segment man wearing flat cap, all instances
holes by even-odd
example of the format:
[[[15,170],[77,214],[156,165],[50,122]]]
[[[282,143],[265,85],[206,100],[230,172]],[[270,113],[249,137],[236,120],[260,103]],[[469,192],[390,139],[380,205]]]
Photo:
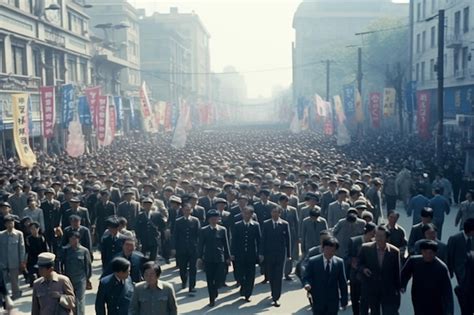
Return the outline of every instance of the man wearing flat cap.
[[[56,256],[54,254],[45,252],[40,254],[38,257],[38,269],[41,277],[35,281],[33,285],[32,302],[32,315],[50,315],[54,314],[63,315],[72,315],[75,308],[75,296],[73,287],[68,277],[57,273],[54,270],[54,265]]]
[[[150,198],[145,198],[142,202],[142,210],[137,218],[135,232],[138,239],[141,245],[141,251],[146,257],[149,252],[148,257],[150,261],[155,261],[157,256],[157,252],[161,234],[165,232],[166,224],[165,219],[160,212],[152,211],[153,200]]]
[[[217,189],[208,185],[203,185],[202,189],[205,194],[205,196],[200,197],[198,201],[198,205],[202,207],[207,211],[208,211],[214,207],[214,202],[216,197]]]
[[[100,243],[100,247],[102,263],[102,271],[104,272],[108,266],[110,262],[121,250],[124,242],[125,236],[119,232],[119,223],[117,217],[113,216],[114,217],[109,217],[106,221],[106,225],[109,232],[108,234],[103,236]]]
[[[405,292],[409,280],[413,278],[411,295],[415,315],[421,315],[425,314],[436,315],[454,315],[454,307],[452,289],[448,268],[436,255],[438,248],[438,244],[434,241],[430,240],[426,240],[420,244],[421,255],[411,256],[406,263],[401,272],[401,284],[402,292]]]
[[[129,230],[135,230],[136,219],[139,213],[140,209],[140,203],[133,199],[134,195],[134,191],[130,189],[126,189],[123,193],[124,197],[124,201],[119,204],[117,210],[117,216],[124,217],[127,221]]]
[[[263,226],[264,221],[265,221],[271,218],[271,210],[277,206],[277,204],[270,201],[269,200],[270,194],[270,190],[266,188],[262,188],[259,193],[260,201],[256,202],[253,206],[259,222],[260,226]]]
[[[346,202],[348,194],[348,190],[344,188],[340,188],[337,193],[337,200],[331,203],[328,208],[328,228],[332,228],[336,225],[338,221],[345,218],[350,205]]]
[[[101,240],[105,230],[106,230],[106,220],[110,217],[116,215],[116,207],[114,202],[110,201],[110,194],[109,190],[103,189],[105,190],[100,191],[100,198],[95,205],[91,215],[92,230],[95,231],[95,235],[97,238],[97,240]]]
[[[69,200],[70,208],[66,210],[62,216],[62,229],[65,229],[70,223],[69,217],[74,214],[80,216],[81,218],[82,224],[86,227],[90,229],[91,225],[90,216],[87,208],[79,206],[81,201],[78,197],[73,197]]]
[[[60,210],[60,205],[59,201],[55,199],[55,192],[53,188],[49,188],[45,190],[45,199],[41,203],[41,208],[43,211],[45,226],[45,231],[43,231],[46,241],[51,249],[56,252],[58,247],[55,241],[55,228],[59,227],[61,215]]]

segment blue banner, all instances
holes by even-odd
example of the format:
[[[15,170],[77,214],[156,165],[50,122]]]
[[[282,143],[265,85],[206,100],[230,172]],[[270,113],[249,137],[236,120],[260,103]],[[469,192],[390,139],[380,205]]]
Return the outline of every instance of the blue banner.
[[[416,81],[406,82],[405,94],[406,104],[406,108],[407,112],[413,112],[413,110],[417,108],[416,103],[416,97],[417,83]]]
[[[343,90],[343,96],[344,110],[347,116],[353,115],[355,112],[355,89],[354,85],[344,85]]]
[[[62,86],[61,94],[62,118],[61,122],[63,126],[63,128],[68,128],[69,124],[73,119],[74,115],[74,86],[71,84],[67,84]]]
[[[83,125],[87,125],[88,126],[92,125],[92,121],[89,104],[88,104],[86,96],[80,96],[78,99],[78,111],[80,123]]]
[[[122,120],[123,122],[124,116],[122,103],[122,99],[120,96],[116,96],[115,95],[114,100],[116,111],[116,127],[117,129],[121,129],[122,125]]]

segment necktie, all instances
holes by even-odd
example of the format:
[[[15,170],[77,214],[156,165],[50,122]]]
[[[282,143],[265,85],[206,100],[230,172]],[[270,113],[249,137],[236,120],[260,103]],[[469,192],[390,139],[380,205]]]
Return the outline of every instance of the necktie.
[[[325,271],[328,276],[330,273],[330,260],[326,260],[326,266]]]
[[[276,224],[277,223],[273,222],[273,229],[276,229]]]

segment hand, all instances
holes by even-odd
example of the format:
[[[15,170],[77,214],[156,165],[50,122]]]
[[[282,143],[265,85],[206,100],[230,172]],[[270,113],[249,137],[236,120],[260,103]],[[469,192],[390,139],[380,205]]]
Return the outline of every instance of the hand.
[[[20,272],[22,272],[26,270],[26,262],[21,262],[20,265]]]
[[[309,292],[310,290],[311,292],[311,285],[307,284],[304,286],[304,289]]]
[[[341,310],[344,311],[347,309],[347,305],[343,305],[342,307],[341,305]]]
[[[264,260],[264,256],[263,255],[259,255],[259,260],[261,264]]]
[[[93,288],[92,284],[90,280],[87,280],[86,285],[86,290],[92,290]]]
[[[370,269],[366,268],[362,270],[364,271],[363,272],[366,277],[371,277],[372,273]]]

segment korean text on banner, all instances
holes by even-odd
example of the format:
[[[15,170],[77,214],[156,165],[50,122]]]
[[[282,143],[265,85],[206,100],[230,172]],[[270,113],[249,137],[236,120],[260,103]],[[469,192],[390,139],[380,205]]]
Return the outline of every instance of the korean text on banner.
[[[92,122],[91,117],[90,109],[89,105],[87,101],[87,97],[85,96],[80,96],[78,100],[78,108],[79,118],[80,124],[88,126],[90,126]]]
[[[106,136],[108,127],[108,118],[109,114],[108,105],[108,97],[106,96],[100,96],[98,105],[97,118],[98,116],[97,129],[97,137],[100,145],[104,145],[105,143]]]
[[[395,114],[395,110],[396,90],[393,88],[385,88],[384,91],[383,112],[384,116],[387,117],[392,116]]]
[[[41,101],[42,111],[42,122],[43,136],[47,139],[51,139],[54,135],[54,127],[56,119],[55,100],[55,90],[54,86],[44,86],[40,88]]]
[[[19,157],[21,166],[25,167],[32,168],[36,162],[36,157],[30,146],[29,141],[29,136],[27,132],[28,126],[27,127],[28,122],[27,115],[28,94],[12,94],[13,116],[13,133],[15,146],[17,153]]]
[[[62,113],[62,127],[64,128],[68,128],[69,124],[73,119],[74,115],[74,86],[71,84],[66,84],[61,87],[61,91]]]
[[[370,93],[370,108],[369,108],[371,115],[372,123],[372,127],[377,129],[380,128],[381,116],[381,107],[380,109],[381,103],[381,94],[379,93],[373,92],[375,93]]]
[[[429,134],[429,126],[430,104],[430,96],[429,92],[425,91],[418,91],[417,94],[417,124],[419,135],[424,139],[428,139],[430,135]]]
[[[146,89],[146,84],[144,81],[140,89],[140,97],[142,114],[144,118],[149,117],[151,114],[151,106]]]
[[[344,85],[343,90],[344,94],[343,96],[345,113],[348,117],[349,116],[353,115],[356,110],[356,102],[355,104],[356,91],[354,85]]]
[[[90,112],[91,117],[94,128],[98,129],[97,128],[98,119],[97,114],[99,104],[99,100],[101,93],[101,89],[98,85],[97,87],[86,88],[85,91],[85,95],[86,95],[89,106]]]

